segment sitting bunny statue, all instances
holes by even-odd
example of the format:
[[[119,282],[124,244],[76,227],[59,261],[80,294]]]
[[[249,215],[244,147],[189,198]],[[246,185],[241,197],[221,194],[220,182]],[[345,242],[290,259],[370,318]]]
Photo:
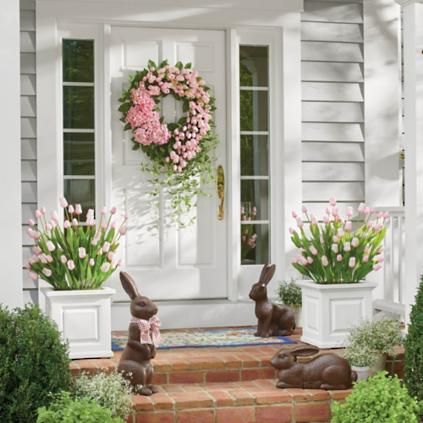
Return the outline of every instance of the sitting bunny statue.
[[[255,307],[255,312],[258,322],[257,331],[255,335],[260,337],[281,336],[291,335],[295,327],[295,316],[293,311],[289,307],[282,305],[274,304],[267,298],[267,286],[274,274],[276,269],[275,265],[265,264],[263,268],[258,282],[253,285],[250,292],[249,297],[256,302]]]
[[[317,356],[310,361],[305,363],[301,363],[297,362],[297,356],[312,356],[318,354],[320,349],[307,345],[303,345],[291,350],[280,349],[271,360],[271,365],[278,370],[278,381],[275,387],[282,388],[320,389],[329,390],[339,390],[350,389],[353,382],[357,380],[357,373],[352,370],[347,360],[333,353],[325,353]]]
[[[130,309],[132,317],[129,325],[128,334],[128,341],[121,357],[118,367],[118,372],[121,372],[125,378],[129,380],[133,388],[134,392],[148,396],[158,391],[157,387],[152,384],[154,370],[150,360],[156,356],[156,348],[159,344],[160,340],[160,321],[156,314],[158,310],[157,306],[148,298],[140,294],[133,279],[125,272],[121,272],[120,277],[121,283],[124,289],[131,299]]]

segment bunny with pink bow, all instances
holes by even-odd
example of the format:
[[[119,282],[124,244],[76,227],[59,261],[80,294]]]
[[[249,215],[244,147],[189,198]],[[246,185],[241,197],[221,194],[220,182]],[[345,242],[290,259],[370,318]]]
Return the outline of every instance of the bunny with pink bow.
[[[135,393],[148,396],[158,391],[157,387],[153,385],[153,381],[154,369],[151,361],[156,355],[156,349],[160,342],[160,321],[156,314],[158,310],[157,306],[148,298],[140,294],[134,281],[126,272],[121,272],[120,277],[121,283],[124,289],[131,299],[130,309],[132,317],[129,325],[128,334],[128,341],[121,357],[118,368],[118,372],[122,373],[125,378],[129,380]]]

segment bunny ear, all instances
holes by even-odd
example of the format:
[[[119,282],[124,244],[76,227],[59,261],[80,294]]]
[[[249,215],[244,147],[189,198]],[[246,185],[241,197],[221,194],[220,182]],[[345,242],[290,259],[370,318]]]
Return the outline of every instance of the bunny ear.
[[[302,346],[290,351],[291,354],[296,357],[299,356],[311,356],[316,354],[320,351],[318,348],[310,346]]]
[[[138,296],[140,295],[138,291],[137,287],[134,281],[130,275],[128,273],[124,272],[120,272],[120,277],[121,283],[124,289],[130,298],[133,299]]]
[[[259,279],[260,282],[263,282],[264,280],[265,275],[268,267],[268,264],[265,264],[262,269]]]
[[[267,265],[267,268],[262,280],[261,279],[262,283],[263,283],[267,285],[275,274],[276,267],[273,263],[273,265]]]

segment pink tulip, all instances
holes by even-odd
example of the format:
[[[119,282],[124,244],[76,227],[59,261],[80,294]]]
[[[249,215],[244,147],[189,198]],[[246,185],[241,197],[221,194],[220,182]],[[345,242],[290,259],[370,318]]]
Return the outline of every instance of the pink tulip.
[[[45,276],[50,277],[52,275],[52,271],[51,270],[47,268],[43,268],[42,272]]]
[[[349,262],[349,266],[350,268],[354,268],[356,264],[356,258],[354,257],[350,257]]]
[[[346,242],[344,245],[344,251],[349,252],[351,250],[351,246],[350,242]]]
[[[338,243],[339,241],[339,239],[335,234],[332,238],[333,243]]]
[[[295,232],[295,231],[291,226],[289,229],[289,232],[292,236]]]
[[[38,255],[42,253],[42,251],[38,246],[34,246],[33,248],[33,252]]]
[[[34,220],[30,218],[29,220],[28,218],[28,223],[30,226],[34,226],[35,225],[35,221]]]
[[[384,257],[382,255],[378,255],[374,257],[375,262],[381,263],[384,262]]]
[[[107,255],[108,260],[111,261],[113,260],[115,254],[113,252],[109,252]]]
[[[32,280],[35,281],[38,279],[38,275],[34,272],[30,272],[29,275]]]
[[[81,259],[84,259],[86,256],[86,251],[84,247],[80,247],[78,250],[79,254],[79,258]]]
[[[313,258],[311,257],[307,257],[307,262],[310,264],[314,263],[313,262]]]
[[[297,214],[293,209],[291,213],[293,218],[295,219],[299,216]]]
[[[111,266],[109,262],[104,262],[101,267],[100,270],[105,273],[109,271]]]
[[[62,208],[66,208],[68,205],[68,204],[67,200],[63,197],[59,199],[60,205]]]
[[[48,263],[52,263],[53,261],[53,257],[50,255],[46,255],[46,259]]]
[[[81,204],[76,204],[75,207],[75,212],[77,215],[81,215],[82,213],[82,209]]]
[[[307,213],[308,209],[303,205],[302,207],[302,211],[303,213]]]
[[[319,253],[318,252],[317,249],[313,246],[311,246],[310,249],[311,254],[315,256]]]
[[[341,262],[343,259],[342,255],[340,254],[339,253],[336,257],[336,260],[339,262]]]
[[[69,213],[72,214],[76,211],[75,210],[73,206],[74,205],[69,205],[68,210]]]
[[[371,213],[371,208],[366,206],[364,209],[364,214],[366,215],[370,215]]]
[[[113,216],[117,211],[117,208],[114,206],[113,206],[110,211],[110,212]]]
[[[301,228],[305,225],[304,224],[301,218],[300,217],[296,217],[298,218],[296,219],[298,227]]]
[[[27,233],[31,238],[35,239],[35,231],[31,228],[27,228]]]
[[[41,210],[42,215],[45,215],[47,211],[45,207],[43,207],[39,210]]]
[[[348,218],[351,218],[353,215],[353,208],[349,206],[348,208],[347,206],[347,209],[346,214]]]
[[[67,266],[69,270],[74,270],[75,268],[75,264],[73,260],[70,260],[67,262]]]
[[[66,264],[67,262],[67,260],[66,256],[62,255],[60,256],[60,260],[62,264]]]
[[[123,225],[123,227],[122,225],[119,229],[120,236],[121,234],[122,236],[126,234],[127,230],[127,227]]]
[[[106,241],[103,245],[102,250],[102,251],[106,253],[107,252],[109,251],[111,245],[110,243]]]
[[[40,209],[38,209],[35,211],[35,215],[37,219],[40,219],[43,215]]]
[[[67,229],[71,227],[71,223],[67,220],[65,220],[64,223],[64,228]]]
[[[51,219],[57,223],[59,222],[59,217],[56,211],[53,211],[51,214]]]
[[[335,197],[331,197],[329,200],[330,205],[334,207],[335,205],[336,207],[336,199]]]
[[[359,213],[363,213],[366,207],[364,203],[360,203],[359,208],[358,206],[358,211]]]
[[[73,218],[72,221],[72,226],[76,227],[77,225],[78,227],[79,223],[77,219],[75,218]]]
[[[352,229],[352,223],[351,221],[347,221],[344,226],[345,231],[350,232]]]
[[[315,215],[311,214],[311,223],[314,225],[318,224],[318,221]]]
[[[382,267],[380,264],[375,265],[373,266],[373,270],[376,271],[380,270]]]
[[[322,221],[326,224],[329,223],[329,217],[328,215],[324,215],[322,220],[324,220]]]
[[[92,257],[91,259],[90,257],[89,264],[91,267],[95,265],[95,261]]]
[[[329,262],[328,263],[328,258],[324,255],[323,257],[322,255],[321,261],[323,266],[326,267],[328,266]]]
[[[46,245],[49,251],[51,252],[55,250],[56,248],[56,247],[53,242],[49,240],[50,241],[47,241]]]
[[[337,236],[340,237],[342,237],[344,234],[344,232],[343,228],[338,228],[337,232]]]
[[[367,263],[369,259],[369,256],[368,255],[364,255],[362,261],[365,263]]]
[[[352,247],[354,247],[355,248],[359,246],[359,239],[356,237],[354,237],[351,242]]]

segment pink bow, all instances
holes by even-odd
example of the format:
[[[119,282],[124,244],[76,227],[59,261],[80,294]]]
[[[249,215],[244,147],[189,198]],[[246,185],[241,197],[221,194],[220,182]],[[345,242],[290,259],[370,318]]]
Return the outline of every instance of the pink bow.
[[[148,321],[143,319],[132,318],[130,322],[135,323],[138,325],[140,332],[140,343],[145,344],[152,344],[156,347],[158,347],[161,340],[160,331],[160,319],[156,316],[152,316]]]

